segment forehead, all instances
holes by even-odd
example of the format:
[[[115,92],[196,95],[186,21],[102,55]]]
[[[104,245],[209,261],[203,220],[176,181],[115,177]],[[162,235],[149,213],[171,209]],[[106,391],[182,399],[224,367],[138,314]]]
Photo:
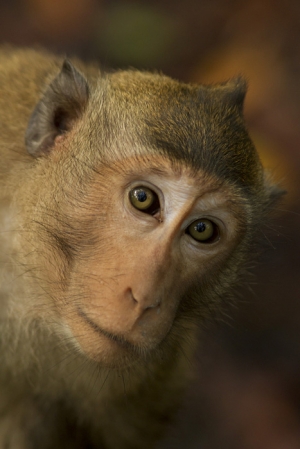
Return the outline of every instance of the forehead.
[[[226,182],[217,178],[213,175],[209,174],[201,169],[196,170],[185,164],[180,163],[177,161],[171,160],[159,154],[153,154],[150,160],[147,154],[142,154],[114,160],[112,164],[107,164],[105,169],[111,172],[106,174],[122,179],[122,183],[126,184],[128,182],[140,181],[148,179],[159,182],[168,182],[175,186],[176,184],[180,190],[181,186],[186,186],[191,189],[196,193],[203,191],[214,191],[223,189],[227,185]]]
[[[238,185],[245,190],[250,189],[261,181],[261,166],[258,156],[245,128],[242,112],[242,103],[245,92],[245,87],[238,84],[222,85],[213,87],[189,85],[175,81],[163,76],[137,72],[122,72],[114,74],[110,81],[111,105],[112,119],[115,123],[119,122],[119,128],[123,130],[124,138],[132,142],[132,148],[147,148],[148,154],[159,154],[173,161],[179,161],[197,171],[201,169],[222,179]]]

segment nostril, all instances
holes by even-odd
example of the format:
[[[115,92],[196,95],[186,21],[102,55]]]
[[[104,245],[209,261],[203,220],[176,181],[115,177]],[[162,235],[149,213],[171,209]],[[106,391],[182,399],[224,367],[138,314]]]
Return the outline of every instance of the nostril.
[[[157,301],[151,304],[147,305],[146,304],[145,310],[147,309],[151,309],[156,308],[160,306],[160,301]]]
[[[134,303],[138,303],[138,300],[135,298],[131,288],[127,289],[129,290],[129,294],[131,298]]]
[[[131,288],[128,288],[128,293],[131,299],[135,305],[138,304],[144,310],[159,308],[161,304],[161,301],[159,300],[155,300],[142,297],[136,298]]]

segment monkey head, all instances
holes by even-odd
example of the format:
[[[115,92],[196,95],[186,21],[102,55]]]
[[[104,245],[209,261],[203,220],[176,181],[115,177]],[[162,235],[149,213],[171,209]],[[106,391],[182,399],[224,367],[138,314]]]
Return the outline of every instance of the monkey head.
[[[26,241],[19,242],[24,263],[32,268],[31,294],[36,297],[35,314],[45,315],[42,296],[48,296],[47,314],[56,324],[56,331],[67,338],[89,358],[107,366],[126,365],[159,353],[168,344],[180,345],[190,327],[199,325],[211,310],[219,309],[229,288],[235,282],[246,252],[269,205],[278,192],[267,180],[255,149],[246,131],[242,113],[245,85],[241,78],[211,87],[184,84],[161,75],[132,71],[121,71],[97,76],[84,75],[66,60],[60,71],[45,88],[30,118],[26,134],[26,146],[28,153],[28,174],[22,187],[20,207],[26,208],[26,222],[20,224],[28,230]]]

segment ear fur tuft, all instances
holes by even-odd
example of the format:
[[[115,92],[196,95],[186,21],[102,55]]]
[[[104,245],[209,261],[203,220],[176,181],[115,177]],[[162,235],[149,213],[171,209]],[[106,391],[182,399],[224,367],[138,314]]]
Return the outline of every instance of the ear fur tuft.
[[[220,85],[220,87],[223,91],[223,98],[227,103],[237,107],[241,114],[243,113],[243,108],[245,97],[247,90],[247,82],[243,77],[239,76],[230,80],[225,83]]]

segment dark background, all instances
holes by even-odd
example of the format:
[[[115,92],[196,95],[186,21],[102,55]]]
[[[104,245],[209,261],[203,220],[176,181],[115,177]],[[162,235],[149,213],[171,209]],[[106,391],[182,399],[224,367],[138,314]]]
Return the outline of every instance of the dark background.
[[[133,66],[145,69],[157,69],[184,81],[209,83],[225,80],[238,74],[244,75],[249,82],[249,90],[245,106],[245,113],[250,132],[264,163],[288,192],[271,223],[261,227],[263,251],[252,271],[255,275],[239,293],[238,307],[231,308],[229,315],[206,326],[199,350],[197,376],[187,396],[185,405],[179,414],[177,423],[159,449],[193,448],[206,449],[300,449],[300,285],[299,281],[300,247],[299,227],[300,223],[300,125],[300,2],[291,0],[282,1],[270,0],[200,0],[108,1],[86,0],[0,0],[0,41],[25,46],[37,44],[61,53],[78,55],[85,59],[98,59],[104,66],[115,67]]]

